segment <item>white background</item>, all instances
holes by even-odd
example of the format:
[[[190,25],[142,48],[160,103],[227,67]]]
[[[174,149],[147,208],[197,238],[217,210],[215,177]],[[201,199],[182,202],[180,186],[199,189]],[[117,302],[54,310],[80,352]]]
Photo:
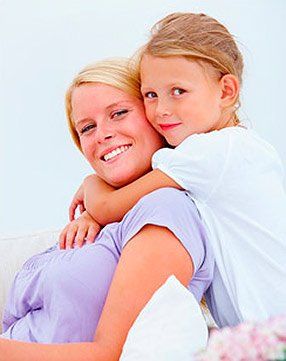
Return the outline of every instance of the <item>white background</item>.
[[[91,61],[114,56],[130,56],[148,37],[148,31],[153,23],[169,13],[179,11],[205,12],[223,22],[237,38],[246,62],[242,99],[242,118],[248,120],[259,133],[276,147],[286,167],[286,145],[285,141],[286,125],[285,105],[286,0],[258,0],[238,1],[206,0],[202,1],[154,0],[129,1],[103,0],[0,0],[0,162],[1,166],[0,187],[0,235],[61,228],[67,221],[67,210],[70,199],[85,175],[91,172],[82,156],[73,145],[67,129],[64,110],[64,93],[74,74]],[[265,199],[267,207],[267,195],[262,195]]]

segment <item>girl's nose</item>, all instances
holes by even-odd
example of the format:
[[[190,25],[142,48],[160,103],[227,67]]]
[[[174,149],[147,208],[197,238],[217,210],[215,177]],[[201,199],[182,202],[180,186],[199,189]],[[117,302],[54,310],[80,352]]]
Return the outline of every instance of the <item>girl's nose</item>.
[[[158,99],[156,110],[156,114],[158,117],[165,118],[171,115],[172,113],[170,105],[168,101],[169,100],[162,99]]]

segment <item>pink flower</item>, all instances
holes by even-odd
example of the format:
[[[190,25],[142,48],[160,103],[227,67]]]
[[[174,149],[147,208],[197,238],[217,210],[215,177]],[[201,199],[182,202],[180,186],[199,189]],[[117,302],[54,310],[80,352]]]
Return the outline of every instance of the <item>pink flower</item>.
[[[232,328],[228,327],[218,330],[212,332],[209,340],[207,349],[196,356],[196,361],[250,361],[283,360],[283,355],[286,350],[286,314],[260,323],[246,322]]]

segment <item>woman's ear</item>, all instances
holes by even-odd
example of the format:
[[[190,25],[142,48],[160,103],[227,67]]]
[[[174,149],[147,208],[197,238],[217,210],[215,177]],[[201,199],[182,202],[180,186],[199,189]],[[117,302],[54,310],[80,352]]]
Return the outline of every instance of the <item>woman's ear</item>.
[[[238,97],[240,88],[240,84],[238,78],[234,75],[230,74],[226,74],[220,79],[221,91],[221,104],[223,107],[227,107],[233,105],[236,101]]]

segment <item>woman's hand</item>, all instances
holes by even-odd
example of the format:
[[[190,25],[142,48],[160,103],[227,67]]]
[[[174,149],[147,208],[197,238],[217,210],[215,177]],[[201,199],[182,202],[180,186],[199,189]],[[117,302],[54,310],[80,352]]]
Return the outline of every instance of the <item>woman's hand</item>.
[[[83,184],[82,184],[77,191],[74,196],[70,206],[69,209],[69,220],[72,222],[75,218],[75,213],[77,208],[79,207],[80,213],[81,214],[85,211],[84,200],[84,191]]]
[[[93,243],[97,234],[98,234],[102,227],[91,217],[87,211],[83,211],[83,213],[76,219],[70,222],[62,231],[60,235],[59,240],[60,249],[70,249],[76,247],[82,247],[84,243],[89,244]]]

